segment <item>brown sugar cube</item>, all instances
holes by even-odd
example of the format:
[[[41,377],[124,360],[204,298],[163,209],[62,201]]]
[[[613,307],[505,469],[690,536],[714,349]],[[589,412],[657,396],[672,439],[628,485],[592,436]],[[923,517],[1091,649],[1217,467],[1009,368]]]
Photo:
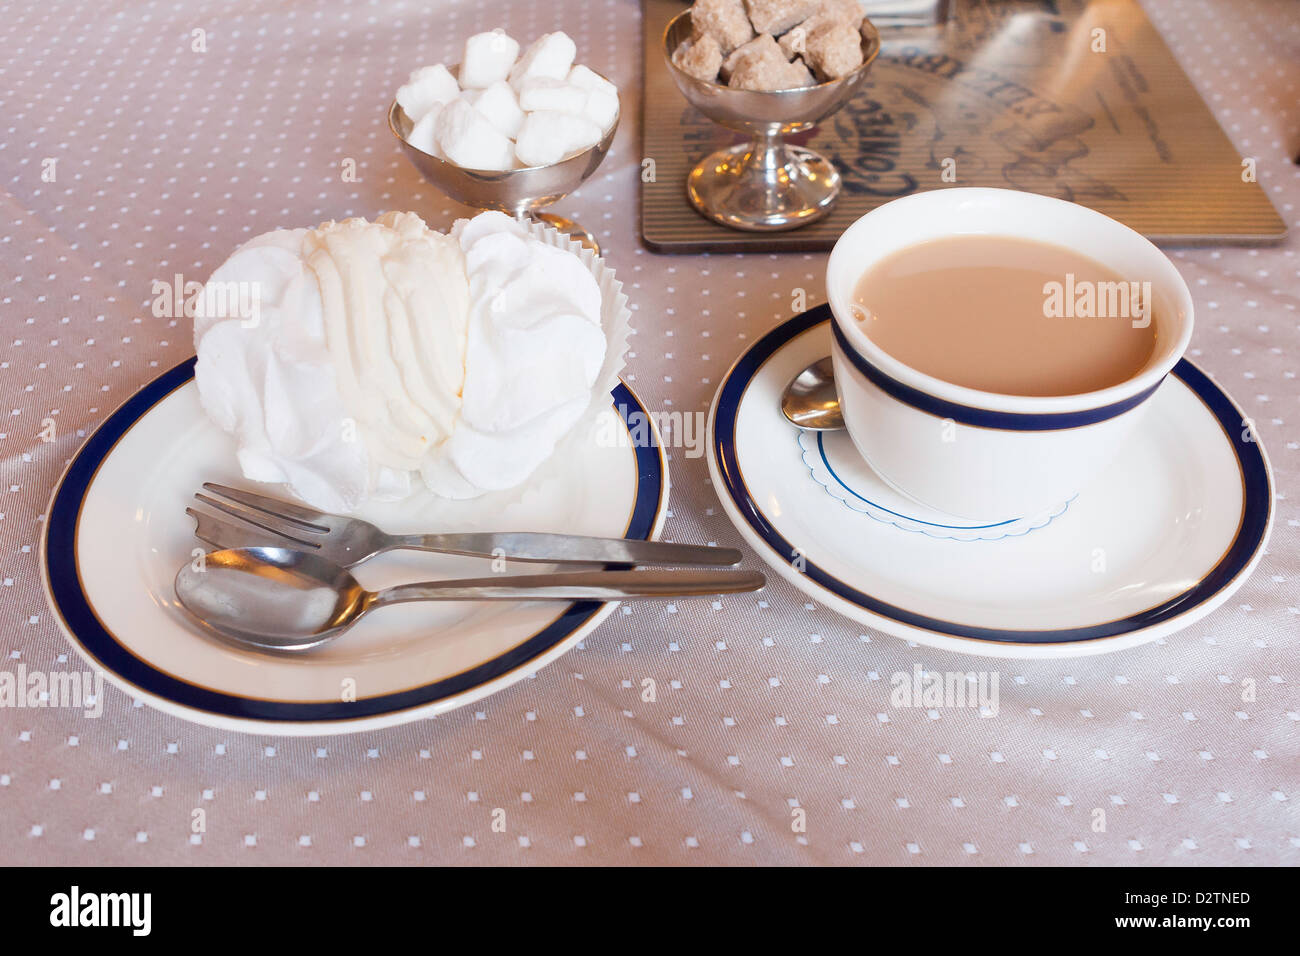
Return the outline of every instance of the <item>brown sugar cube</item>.
[[[698,79],[708,82],[716,82],[723,58],[718,42],[711,34],[703,34],[694,38],[683,41],[673,53],[672,60],[675,65],[684,72]]]
[[[863,64],[862,36],[855,26],[839,22],[822,25],[807,37],[805,57],[821,81],[837,79],[850,73]]]
[[[792,89],[815,85],[817,82],[814,76],[801,59],[797,58],[787,64],[783,89]]]
[[[786,32],[778,39],[778,45],[788,60],[807,52],[807,45],[808,37],[820,27],[825,26],[829,22],[819,13],[810,17]]]
[[[697,0],[690,9],[693,32],[696,37],[706,34],[712,36],[725,56],[754,37],[754,31],[745,12],[743,0]]]
[[[807,38],[815,32],[833,23],[844,23],[856,28],[864,17],[859,0],[822,0],[815,13],[783,34],[779,39],[779,43],[788,60],[807,51]]]
[[[745,0],[745,6],[754,29],[759,33],[767,33],[775,36],[783,33],[803,21],[816,12],[821,0]]]
[[[754,57],[766,58],[774,62],[778,60],[783,63],[787,60],[774,38],[767,34],[761,34],[739,47],[724,59],[720,72],[723,80],[728,81],[733,73],[744,60]]]
[[[821,0],[818,10],[818,14],[832,20],[849,24],[856,28],[865,15],[862,5],[860,0]]]
[[[755,56],[742,60],[731,73],[727,85],[734,89],[765,91],[780,89],[783,78],[783,69],[786,64],[783,59],[778,62],[762,57]]]
[[[728,83],[729,88],[765,91],[784,90],[813,85],[814,77],[800,61],[788,62],[778,53],[777,55],[761,54],[745,58],[737,65]]]

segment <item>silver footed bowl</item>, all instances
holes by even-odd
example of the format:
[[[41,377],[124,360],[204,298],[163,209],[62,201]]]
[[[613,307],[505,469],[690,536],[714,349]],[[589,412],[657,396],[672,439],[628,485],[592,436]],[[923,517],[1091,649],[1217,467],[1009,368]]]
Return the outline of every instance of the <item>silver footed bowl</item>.
[[[687,101],[715,123],[753,137],[750,142],[715,152],[704,158],[687,176],[687,192],[692,205],[705,216],[729,227],[749,231],[772,231],[796,228],[826,216],[839,193],[842,179],[831,161],[813,150],[787,145],[782,137],[808,129],[836,112],[860,90],[881,47],[880,35],[866,19],[861,30],[863,64],[847,76],[812,86],[779,91],[739,90],[691,76],[674,65],[671,56],[681,42],[691,36],[692,27],[689,9],[675,17],[665,29],[663,45],[669,71]]]
[[[599,254],[599,247],[593,235],[573,220],[539,210],[561,200],[584,182],[598,167],[609,149],[618,127],[619,114],[598,144],[550,165],[499,171],[464,168],[415,148],[406,139],[414,124],[395,99],[388,110],[388,127],[401,144],[408,159],[425,179],[458,203],[479,209],[501,211],[521,219],[541,219]],[[458,65],[449,69],[458,76]]]

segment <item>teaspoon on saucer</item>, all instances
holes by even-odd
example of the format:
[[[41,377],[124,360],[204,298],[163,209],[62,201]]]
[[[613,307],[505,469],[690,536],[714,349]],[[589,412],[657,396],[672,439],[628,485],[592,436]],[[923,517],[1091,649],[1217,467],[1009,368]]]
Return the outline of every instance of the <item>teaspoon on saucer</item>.
[[[805,368],[786,385],[781,397],[781,411],[790,422],[803,429],[815,431],[826,431],[839,430],[845,427],[836,389],[831,357],[825,357]]]
[[[182,606],[202,624],[234,642],[262,649],[296,651],[318,647],[340,636],[369,611],[386,605],[423,600],[452,601],[506,600],[613,601],[629,598],[704,595],[756,590],[766,585],[762,573],[743,571],[596,571],[433,581],[402,585],[375,592],[365,590],[345,568],[315,555],[286,548],[243,548],[216,551],[182,567],[175,579],[175,593]]]

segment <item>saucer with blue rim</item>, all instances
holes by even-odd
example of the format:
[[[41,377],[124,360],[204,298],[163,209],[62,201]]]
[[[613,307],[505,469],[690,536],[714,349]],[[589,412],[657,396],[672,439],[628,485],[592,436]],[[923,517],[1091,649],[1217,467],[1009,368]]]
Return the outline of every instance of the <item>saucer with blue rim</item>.
[[[709,416],[709,471],[727,515],[762,559],[811,598],[856,621],[919,644],[972,654],[1022,658],[1079,656],[1119,650],[1166,637],[1211,613],[1243,583],[1263,555],[1272,519],[1272,481],[1266,456],[1241,409],[1208,376],[1184,358],[1152,399],[1147,414],[1116,459],[1069,500],[1036,515],[1006,515],[997,521],[964,521],[921,507],[874,475],[844,432],[807,433],[787,422],[780,409],[780,393],[799,371],[831,351],[830,309],[822,306],[790,319],[756,341],[736,362],[718,387]]]
[[[192,358],[151,382],[115,410],[77,452],[56,488],[48,508],[40,562],[46,595],[68,640],[90,665],[131,696],[173,716],[226,730],[273,735],[324,735],[365,731],[431,718],[525,679],[576,645],[614,610],[616,602],[415,602],[390,608],[358,624],[345,638],[306,656],[273,655],[212,639],[182,610],[172,588],[177,568],[205,551],[184,508],[204,480],[242,485],[231,438],[212,424],[199,405]],[[669,487],[667,464],[653,420],[629,386],[620,383],[611,394],[611,407],[589,432],[579,429],[557,451],[559,474],[496,512],[470,520],[452,503],[424,491],[398,502],[370,502],[358,514],[393,532],[493,530],[482,523],[523,530],[653,539],[663,530]],[[405,551],[381,555],[355,571],[363,586],[374,589],[417,580],[483,576],[489,559]],[[544,571],[548,565],[515,563],[499,570],[503,575]]]

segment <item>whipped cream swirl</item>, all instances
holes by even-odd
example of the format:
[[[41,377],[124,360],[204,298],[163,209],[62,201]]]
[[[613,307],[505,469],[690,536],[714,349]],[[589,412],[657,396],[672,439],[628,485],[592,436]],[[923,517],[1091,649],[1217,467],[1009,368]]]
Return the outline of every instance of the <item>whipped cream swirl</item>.
[[[327,510],[351,512],[369,499],[396,500],[414,491],[413,476],[441,497],[466,498],[522,485],[585,414],[605,355],[599,286],[578,257],[530,237],[520,224],[497,212],[457,222],[450,236],[432,231],[413,213],[387,213],[374,222],[356,219],[264,234],[241,246],[207,283],[253,283],[259,307],[255,322],[222,307],[236,297],[200,295],[195,320],[196,376],[202,405],[215,424],[235,437],[240,469],[249,480],[284,483],[300,499]]]

